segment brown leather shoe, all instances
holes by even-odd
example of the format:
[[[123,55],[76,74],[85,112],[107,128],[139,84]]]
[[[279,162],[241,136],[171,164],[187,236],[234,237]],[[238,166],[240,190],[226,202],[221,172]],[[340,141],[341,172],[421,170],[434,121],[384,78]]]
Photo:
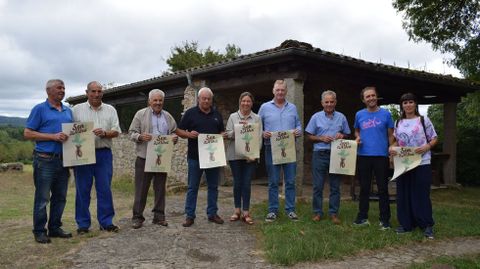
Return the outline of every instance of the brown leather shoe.
[[[193,225],[194,223],[194,219],[188,218],[186,218],[184,223],[181,225],[184,227],[189,227]]]
[[[332,214],[334,215],[331,215],[331,219],[334,224],[337,225],[341,224],[341,222],[339,218],[338,218],[336,214]]]
[[[165,220],[158,220],[154,219],[152,222],[152,224],[160,225],[162,226],[166,226],[164,227],[168,226],[168,222]]]
[[[217,215],[213,215],[215,216],[208,217],[208,221],[213,222],[217,224],[222,224],[224,223],[223,219],[219,216]]]
[[[317,222],[321,221],[321,216],[318,214],[314,215],[315,216],[311,219],[315,222]]]
[[[143,222],[139,220],[135,220],[133,221],[132,222],[132,228],[134,229],[138,229],[142,227],[143,223]]]

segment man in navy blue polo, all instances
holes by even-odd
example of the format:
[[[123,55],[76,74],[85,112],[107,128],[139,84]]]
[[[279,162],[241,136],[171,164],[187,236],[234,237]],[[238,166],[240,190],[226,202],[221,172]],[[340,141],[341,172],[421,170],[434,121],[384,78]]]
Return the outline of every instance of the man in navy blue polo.
[[[67,134],[63,133],[61,124],[73,122],[72,111],[61,102],[65,95],[65,86],[63,81],[58,79],[52,79],[47,82],[46,86],[46,90],[48,97],[46,101],[37,105],[32,109],[27,121],[24,131],[24,139],[35,140],[35,148],[33,156],[33,175],[35,188],[35,192],[33,214],[33,231],[36,242],[45,244],[51,242],[50,237],[70,238],[72,235],[61,228],[62,224],[61,220],[66,202],[68,184],[69,172],[68,168],[63,167],[62,154],[62,143],[68,139]],[[48,236],[45,226],[47,222],[47,212],[46,208],[49,202],[51,202],[48,223]]]
[[[217,205],[219,173],[220,169],[219,167],[205,169],[201,169],[199,164],[198,147],[198,140],[197,138],[199,134],[221,134],[225,136],[223,119],[220,113],[212,106],[213,98],[213,92],[208,88],[204,87],[199,90],[198,95],[198,105],[187,110],[181,120],[180,124],[176,130],[176,134],[183,138],[188,138],[188,187],[185,205],[186,220],[183,224],[184,227],[189,227],[194,224],[197,198],[201,176],[205,171],[208,189],[207,198],[207,215],[209,221],[222,225],[224,221],[217,214],[218,209]]]

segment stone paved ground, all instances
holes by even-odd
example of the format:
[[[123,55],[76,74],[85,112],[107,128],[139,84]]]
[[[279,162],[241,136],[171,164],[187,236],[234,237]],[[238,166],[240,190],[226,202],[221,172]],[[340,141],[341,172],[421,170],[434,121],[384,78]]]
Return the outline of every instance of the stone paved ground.
[[[122,229],[119,233],[107,238],[97,238],[88,242],[79,250],[74,253],[69,253],[64,259],[71,264],[73,268],[254,268],[280,268],[266,262],[256,248],[254,235],[247,230],[252,228],[240,222],[231,223],[227,221],[223,226],[208,222],[204,213],[206,206],[206,192],[203,188],[199,193],[199,198],[197,208],[197,218],[194,225],[188,229],[181,226],[184,219],[183,212],[184,196],[168,196],[167,201],[167,218],[169,222],[169,227],[163,227],[151,224],[151,215],[147,214],[147,220],[141,229],[135,230],[131,228],[129,219],[122,219],[118,222]],[[296,264],[295,268],[402,268],[412,262],[421,262],[431,258],[444,255],[455,256],[480,253],[480,238],[462,238],[445,241],[434,241],[393,249],[384,249],[380,251],[364,253],[335,262],[324,262],[319,264],[307,263]],[[231,188],[222,188],[219,194],[219,214],[226,220],[231,213],[232,207],[232,199]],[[266,195],[265,187],[256,186],[252,196],[254,200],[263,199]]]

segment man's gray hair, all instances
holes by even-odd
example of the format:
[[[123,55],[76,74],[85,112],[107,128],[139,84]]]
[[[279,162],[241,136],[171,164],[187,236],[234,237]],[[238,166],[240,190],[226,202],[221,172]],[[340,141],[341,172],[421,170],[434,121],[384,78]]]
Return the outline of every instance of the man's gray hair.
[[[159,95],[163,98],[165,97],[165,93],[162,90],[158,89],[153,89],[149,92],[148,99],[151,100],[153,96],[153,95],[157,94],[161,94]]]
[[[59,84],[64,85],[64,84],[63,80],[59,79],[51,79],[47,81],[46,85],[46,89],[48,89],[52,87],[57,84]]]
[[[211,97],[213,97],[213,93],[211,89],[207,87],[204,87],[200,89],[198,93],[198,97],[199,95],[200,97],[201,93],[205,92],[209,93]]]
[[[327,90],[323,92],[321,96],[321,100],[323,101],[327,95],[333,96],[333,97],[336,101],[336,94],[335,92],[330,90]]]
[[[88,83],[87,86],[87,91],[89,91],[92,87],[97,86],[101,88],[103,92],[103,85],[97,81],[92,81]]]

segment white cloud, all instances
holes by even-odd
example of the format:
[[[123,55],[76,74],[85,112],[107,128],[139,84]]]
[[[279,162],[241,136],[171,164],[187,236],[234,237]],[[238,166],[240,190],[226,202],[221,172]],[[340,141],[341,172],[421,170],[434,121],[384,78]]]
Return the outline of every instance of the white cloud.
[[[133,82],[157,76],[167,69],[165,60],[170,54],[170,48],[187,40],[197,40],[202,48],[209,46],[213,49],[223,51],[227,43],[239,45],[244,54],[276,47],[285,39],[294,39],[306,42],[325,50],[361,58],[365,60],[419,69],[441,73],[452,73],[458,76],[458,71],[443,64],[443,55],[432,51],[428,44],[417,44],[410,41],[401,26],[401,18],[392,7],[390,1],[378,0],[363,0],[315,1],[311,0],[285,1],[262,0],[228,1],[212,0],[198,1],[190,0],[169,2],[149,0],[129,1],[107,0],[37,1],[33,0],[15,1],[0,0],[0,115],[27,115],[34,103],[40,102],[45,99],[44,84],[50,78],[61,78],[66,82],[66,96],[82,94],[86,84],[93,79],[104,83],[115,82],[120,84]],[[9,102],[15,102],[16,106],[8,106]]]

